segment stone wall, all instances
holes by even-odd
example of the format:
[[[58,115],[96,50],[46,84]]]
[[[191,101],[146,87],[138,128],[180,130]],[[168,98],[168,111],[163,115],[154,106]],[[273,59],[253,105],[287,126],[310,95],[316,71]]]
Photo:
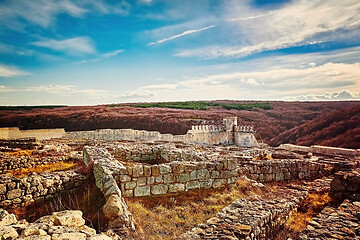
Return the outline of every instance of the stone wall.
[[[339,164],[335,162],[331,163],[321,162],[309,160],[292,159],[274,160],[266,160],[262,161],[250,160],[241,160],[240,158],[239,163],[240,169],[239,171],[244,174],[249,178],[260,182],[287,181],[291,180],[304,179],[314,179],[323,177],[332,174],[340,168]]]
[[[226,145],[234,144],[246,147],[258,147],[259,145],[254,135],[255,132],[251,126],[237,126],[237,118],[224,118],[224,125],[206,125],[192,126],[192,129],[187,132],[187,134],[183,135],[162,134],[156,131],[148,131],[128,129],[104,129],[92,131],[67,132],[65,137],[71,139],[88,139],[111,140],[143,141],[158,141],[179,142],[195,144],[204,144],[217,145],[221,144]]]
[[[54,173],[45,172],[38,174],[34,173],[26,177],[19,179],[14,177],[10,174],[6,174],[0,175],[0,207],[9,207],[13,206],[18,205],[28,204],[35,201],[51,197],[60,192],[64,190],[69,190],[79,186],[81,182],[87,179],[87,176],[79,174],[73,171],[65,171],[61,172],[52,172]]]
[[[142,144],[122,143],[111,146],[112,154],[119,160],[124,161],[128,161],[139,162],[147,164],[152,164],[169,163],[173,161],[207,161],[213,159],[217,159],[219,155],[207,151],[207,152],[196,151],[195,147],[189,148],[178,148],[173,144],[158,144],[154,145]]]
[[[340,200],[340,201],[346,198],[353,200],[360,201],[360,168],[349,171],[340,171],[335,174],[330,186],[330,195],[336,200]]]
[[[19,128],[0,128],[0,139],[7,139],[28,138],[35,138],[39,140],[49,139],[56,138],[60,138],[64,136],[65,134],[65,130],[63,129],[46,129],[26,130],[19,130]]]
[[[124,166],[110,155],[108,151],[104,148],[101,148],[85,146],[83,152],[83,158],[85,166],[92,168],[96,183],[96,185],[103,193],[107,203],[103,207],[103,211],[105,215],[109,220],[109,228],[117,229],[116,231],[121,233],[125,238],[131,231],[135,231],[135,227],[133,217],[128,208],[122,196],[122,194],[113,176],[116,173],[122,172],[126,170]]]
[[[327,155],[340,155],[356,157],[354,156],[360,156],[360,149],[351,149],[332,147],[314,145],[309,147],[305,146],[301,146],[290,144],[281,144],[278,148],[285,149],[290,151],[303,152],[308,152],[316,154]]]
[[[137,164],[133,166],[126,167],[126,172],[120,174],[115,177],[124,195],[128,197],[139,197],[153,195],[157,195],[180,192],[196,189],[217,188],[222,187],[226,185],[235,183],[238,176],[237,167],[237,161],[235,160],[220,160],[217,162],[182,162],[176,161],[169,163],[151,165]]]
[[[60,156],[44,157],[22,156],[16,156],[18,157],[8,155],[8,154],[0,152],[0,173],[5,172],[10,170],[28,168],[36,166],[50,163],[54,163],[63,161],[67,161],[69,160],[69,156]]]
[[[138,197],[180,192],[196,189],[213,188],[218,188],[235,182],[238,176],[237,163],[237,159],[220,159],[216,161],[173,161],[168,163],[156,164],[152,165],[146,164],[138,164],[134,163],[126,167],[119,165],[118,161],[112,158],[108,151],[104,149],[100,151],[104,154],[100,158],[109,160],[109,162],[113,162],[113,167],[111,167],[111,171],[124,196],[131,197]],[[136,156],[129,152],[129,157]],[[152,155],[145,155],[150,159]],[[86,153],[88,147],[84,149]],[[88,160],[88,157],[83,158]]]
[[[25,149],[34,149],[39,147],[39,143],[36,140],[36,138],[24,138],[20,139],[0,139],[0,148],[5,149],[12,149],[16,148]]]

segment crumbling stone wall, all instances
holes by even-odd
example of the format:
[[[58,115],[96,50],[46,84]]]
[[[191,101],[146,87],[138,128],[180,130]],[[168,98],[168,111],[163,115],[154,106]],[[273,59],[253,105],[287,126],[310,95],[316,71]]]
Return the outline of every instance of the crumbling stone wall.
[[[290,144],[281,144],[278,148],[285,149],[290,151],[301,152],[310,153],[326,155],[340,155],[356,157],[356,156],[360,156],[360,149],[350,149],[333,147],[321,146],[315,145],[307,147],[308,146],[302,146]]]
[[[155,145],[143,144],[132,144],[122,143],[111,147],[113,155],[119,160],[124,161],[131,161],[144,163],[148,164],[152,164],[167,163],[174,161],[206,161],[212,158],[212,154],[208,152],[204,153],[205,152],[196,151],[195,148],[189,149],[179,149],[173,144],[159,144]]]
[[[360,201],[360,168],[349,171],[340,171],[335,174],[330,186],[330,195],[336,200],[340,200],[340,201],[346,198],[353,200]]]
[[[60,156],[44,157],[22,156],[16,156],[18,157],[13,156],[0,152],[0,159],[1,157],[0,166],[0,172],[5,172],[9,170],[18,169],[22,169],[31,167],[44,164],[60,162],[69,160],[69,156]]]
[[[29,204],[35,201],[50,197],[64,190],[70,190],[80,185],[84,181],[88,178],[87,176],[77,173],[73,171],[65,171],[61,172],[56,172],[50,173],[48,172],[44,172],[40,174],[32,173],[31,175],[24,177],[20,179],[14,177],[10,174],[4,174],[0,175],[0,207],[9,207],[17,205]]]
[[[282,160],[265,160],[261,161],[251,160],[239,160],[240,172],[245,175],[249,178],[261,182],[271,182],[275,181],[277,182],[286,180],[287,181],[291,180],[304,179],[314,179],[329,175],[334,173],[339,167],[337,163],[324,163],[316,161],[309,160],[293,159],[284,159]]]
[[[225,145],[236,144],[240,146],[250,147],[259,146],[259,145],[254,135],[255,132],[251,126],[237,126],[237,118],[235,117],[223,119],[224,125],[204,125],[194,126],[184,135],[162,134],[156,131],[148,131],[128,129],[103,129],[91,131],[67,132],[65,138],[73,139],[88,139],[111,140],[145,141],[161,141],[178,142],[216,145],[221,144]]]
[[[19,128],[13,127],[11,128],[0,128],[0,139],[11,139],[26,138],[33,137],[39,140],[49,139],[56,138],[60,138],[64,136],[65,134],[65,130],[60,128],[58,129],[46,129],[26,130],[19,130]]]
[[[34,149],[38,147],[39,147],[39,143],[36,140],[36,138],[24,138],[20,139],[0,139],[0,147],[5,148],[6,148],[5,151],[7,148],[14,149],[12,148],[29,149]]]
[[[85,146],[83,152],[83,159],[85,165],[93,170],[94,178],[95,176],[96,185],[103,193],[107,203],[103,207],[103,211],[105,215],[109,220],[109,227],[116,230],[119,233],[125,236],[129,235],[129,231],[134,231],[135,227],[133,218],[122,196],[122,194],[117,184],[114,179],[113,174],[126,170],[124,166],[110,155],[110,154],[105,148],[101,148]]]

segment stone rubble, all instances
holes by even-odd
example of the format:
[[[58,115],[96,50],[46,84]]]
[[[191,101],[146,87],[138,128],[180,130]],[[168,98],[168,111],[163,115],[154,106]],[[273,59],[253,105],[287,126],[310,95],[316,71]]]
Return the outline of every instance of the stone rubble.
[[[6,210],[0,209],[0,235],[1,239],[12,240],[10,239],[25,240],[122,240],[110,231],[103,233],[97,234],[96,230],[85,225],[85,221],[82,216],[82,212],[77,210],[67,210],[59,212],[55,212],[50,215],[42,217],[32,223],[29,223],[25,220],[17,220],[14,214],[9,214]]]
[[[351,240],[360,239],[360,202],[356,201],[352,202],[353,201],[347,199],[337,208],[329,206],[325,207],[317,216],[310,221],[306,229],[299,235],[298,240],[336,239]]]

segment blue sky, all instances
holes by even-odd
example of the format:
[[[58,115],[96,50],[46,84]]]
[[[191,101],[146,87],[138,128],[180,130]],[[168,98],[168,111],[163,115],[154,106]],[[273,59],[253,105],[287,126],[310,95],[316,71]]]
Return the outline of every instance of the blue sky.
[[[242,1],[228,0],[34,0],[0,0],[0,105],[36,105],[49,104],[88,105],[127,102],[173,101],[226,99],[245,100],[360,100],[360,2],[356,0],[300,0],[294,1],[246,0]]]

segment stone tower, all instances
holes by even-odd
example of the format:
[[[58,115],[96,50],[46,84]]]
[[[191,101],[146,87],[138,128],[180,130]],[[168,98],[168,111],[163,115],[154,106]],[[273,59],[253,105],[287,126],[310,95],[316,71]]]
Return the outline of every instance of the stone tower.
[[[237,126],[237,117],[228,117],[223,119],[223,125],[225,126],[225,130],[228,132],[233,132],[234,130],[234,126]]]

